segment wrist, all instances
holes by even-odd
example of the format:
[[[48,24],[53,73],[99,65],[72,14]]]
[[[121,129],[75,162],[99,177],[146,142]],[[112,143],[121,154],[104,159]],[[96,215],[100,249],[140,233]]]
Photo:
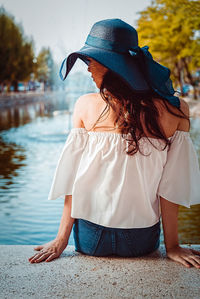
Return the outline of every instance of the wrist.
[[[167,245],[165,243],[166,252],[167,252],[175,248],[181,247],[179,245],[179,243],[173,243],[175,244]]]
[[[61,244],[63,244],[67,246],[69,238],[70,237],[66,237],[66,235],[64,236],[57,235],[55,239],[55,241]]]

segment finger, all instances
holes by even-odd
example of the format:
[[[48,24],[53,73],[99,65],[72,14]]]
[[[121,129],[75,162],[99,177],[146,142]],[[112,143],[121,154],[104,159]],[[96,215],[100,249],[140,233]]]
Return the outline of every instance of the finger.
[[[35,257],[35,255],[32,256],[28,259],[29,261]]]
[[[184,265],[185,267],[190,268],[191,267],[190,263],[187,262],[187,261],[180,257],[178,257],[175,259],[173,260]]]
[[[38,246],[33,249],[37,251],[43,249],[43,246],[41,245]]]
[[[191,250],[192,252],[198,255],[200,255],[200,251],[199,251],[192,249]]]
[[[30,262],[35,262],[35,260],[41,256],[41,253],[37,253],[39,254],[34,255],[32,259],[31,258]]]
[[[45,262],[48,262],[56,258],[58,256],[54,253],[52,254],[47,258]]]
[[[37,253],[28,259],[31,260],[33,258],[38,256],[39,255],[46,253],[46,250],[41,250],[39,251],[41,252]]]
[[[38,262],[38,261],[41,256],[41,255],[34,258],[29,262],[34,263]]]
[[[200,264],[200,257],[194,254],[193,254],[189,257],[193,258],[196,262]]]
[[[30,260],[36,257],[36,255],[39,255],[37,254],[36,254],[32,256],[28,259]]]
[[[38,263],[41,262],[46,259],[49,255],[49,253],[45,253],[47,254],[44,254],[37,258],[34,262]]]
[[[190,262],[194,267],[199,268],[200,268],[200,261],[196,260],[195,256],[190,256],[192,257],[188,256],[185,256],[184,259]]]
[[[34,263],[36,260],[36,258],[34,258],[29,261],[30,263]]]

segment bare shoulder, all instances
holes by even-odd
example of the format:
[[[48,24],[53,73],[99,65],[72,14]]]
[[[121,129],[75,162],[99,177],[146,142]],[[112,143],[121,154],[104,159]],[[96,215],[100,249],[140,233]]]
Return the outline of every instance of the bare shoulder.
[[[180,108],[182,111],[183,113],[184,111],[184,115],[185,114],[189,117],[190,116],[190,112],[188,103],[184,100],[180,98]]]
[[[78,98],[84,100],[85,100],[98,97],[100,95],[97,93],[90,93],[82,95]]]
[[[74,106],[73,117],[73,121],[74,127],[85,127],[85,121],[88,117],[88,114],[92,109],[97,103],[96,99],[98,98],[98,94],[96,93],[89,93],[87,94],[81,95],[76,101]]]
[[[83,121],[85,113],[85,109],[87,108],[88,95],[86,93],[85,95],[81,95],[76,101],[74,105],[73,114],[73,126],[76,127],[84,127],[84,123]]]
[[[79,107],[79,109],[81,108],[82,110],[90,108],[88,107],[95,103],[95,99],[98,99],[99,98],[97,93],[89,93],[87,94],[81,95],[77,100],[75,104],[76,107]]]
[[[165,104],[164,105],[163,101],[158,98],[154,98],[154,103],[158,109],[161,114],[165,113],[166,111],[167,113],[166,106],[166,105],[173,111],[180,115],[182,115],[182,113],[175,107],[166,101],[165,100]],[[182,112],[188,116],[189,116],[189,106],[186,101],[180,98],[179,97],[180,103],[180,108]]]
[[[166,132],[167,135],[171,136],[176,130],[189,131],[190,127],[190,123],[188,119],[178,116],[183,116],[183,112],[187,118],[188,116],[189,118],[189,106],[186,101],[180,98],[180,109],[172,105],[167,101],[162,100],[155,98],[154,101],[155,106],[156,106],[159,113],[159,117],[161,124]]]

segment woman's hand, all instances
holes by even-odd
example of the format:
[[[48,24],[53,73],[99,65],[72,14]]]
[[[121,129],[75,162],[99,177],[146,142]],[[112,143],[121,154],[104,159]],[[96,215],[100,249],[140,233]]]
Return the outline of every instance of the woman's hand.
[[[30,263],[38,263],[43,261],[48,262],[53,260],[54,259],[58,258],[66,247],[68,243],[66,239],[66,242],[56,238],[54,240],[47,243],[43,245],[39,245],[33,249],[39,251],[39,253],[37,253],[28,259]]]
[[[182,264],[188,268],[190,268],[192,264],[195,268],[200,269],[200,251],[199,251],[192,249],[187,248],[183,248],[178,245],[175,246],[167,250],[166,249],[167,257],[173,260]]]

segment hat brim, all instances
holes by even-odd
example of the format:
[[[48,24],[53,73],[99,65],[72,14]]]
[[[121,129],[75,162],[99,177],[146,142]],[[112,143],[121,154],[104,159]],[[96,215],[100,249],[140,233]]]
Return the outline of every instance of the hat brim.
[[[150,90],[149,86],[145,80],[143,75],[136,61],[129,53],[125,54],[120,53],[92,47],[85,45],[78,51],[72,53],[67,57],[66,62],[66,72],[65,76],[63,80],[66,78],[76,61],[78,57],[88,65],[87,57],[91,58],[95,60],[107,68],[111,70],[117,74],[131,86],[135,91],[142,92],[148,91]]]

